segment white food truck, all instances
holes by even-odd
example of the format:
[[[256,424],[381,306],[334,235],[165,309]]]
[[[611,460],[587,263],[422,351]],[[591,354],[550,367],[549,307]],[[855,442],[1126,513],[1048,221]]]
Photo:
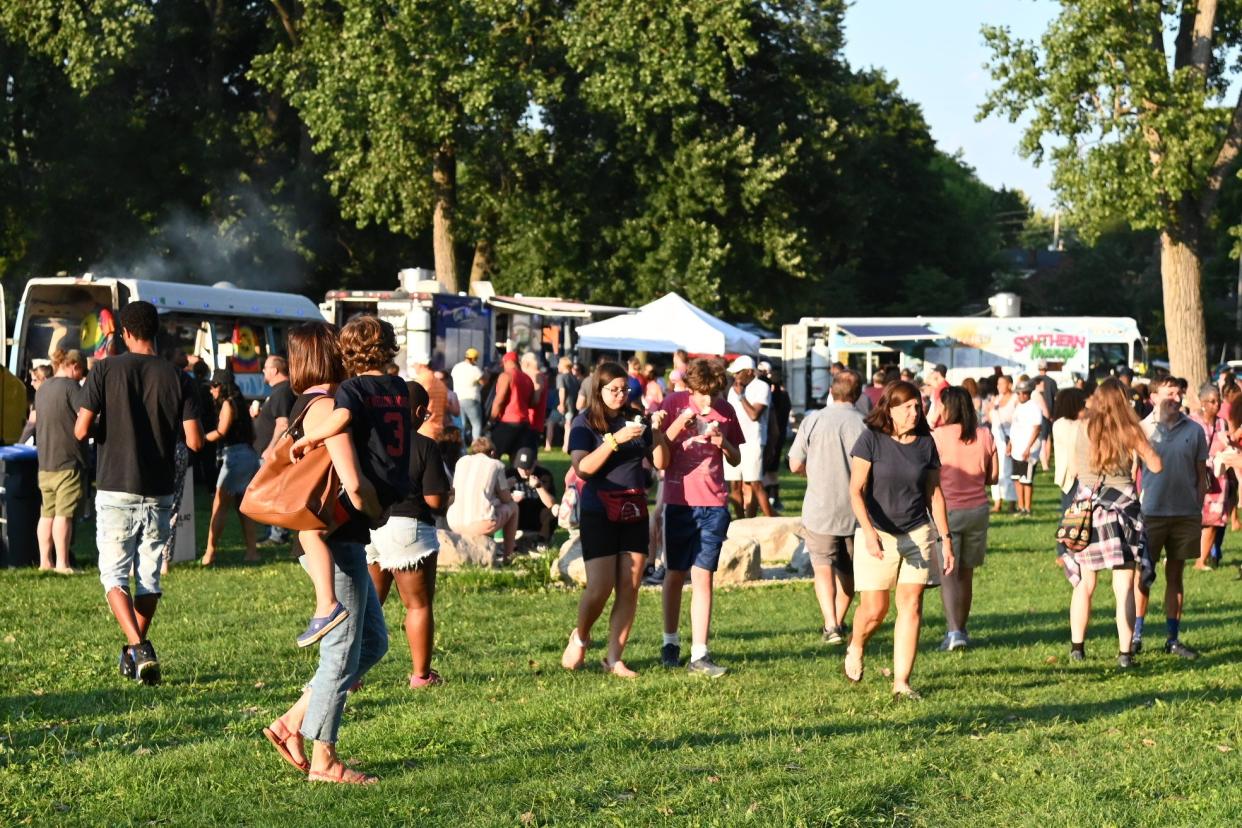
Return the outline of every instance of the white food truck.
[[[88,359],[103,359],[121,346],[116,316],[126,303],[137,300],[149,301],[158,309],[161,327],[156,341],[162,355],[170,357],[177,351],[200,357],[212,367],[232,369],[242,394],[251,399],[265,399],[269,390],[262,376],[263,364],[269,354],[284,354],[286,328],[319,317],[317,306],[303,295],[240,289],[226,282],[211,286],[127,278],[97,277],[87,272],[79,277],[63,276],[31,279],[25,286],[15,322],[8,368],[19,377],[25,377],[33,366],[49,362],[55,348],[80,349]]]
[[[1034,374],[1042,360],[1047,363],[1049,373],[1061,384],[1072,382],[1074,376],[1102,375],[1119,364],[1127,364],[1142,374],[1146,368],[1146,343],[1131,317],[808,317],[782,327],[782,354],[787,386],[796,412],[823,401],[831,381],[830,366],[837,361],[862,373],[866,384],[873,371],[887,364],[922,372],[925,365],[944,364],[948,369],[948,380],[955,384],[966,378],[990,375],[996,365],[1009,374]]]
[[[399,350],[396,362],[403,376],[409,376],[410,365],[420,362],[446,372],[463,359],[467,348],[479,350],[484,366],[491,362],[493,334],[492,309],[477,297],[445,292],[431,269],[409,268],[398,271],[398,285],[392,290],[334,290],[327,293],[319,309],[325,319],[340,327],[356,316],[364,314],[375,315],[393,325]]]

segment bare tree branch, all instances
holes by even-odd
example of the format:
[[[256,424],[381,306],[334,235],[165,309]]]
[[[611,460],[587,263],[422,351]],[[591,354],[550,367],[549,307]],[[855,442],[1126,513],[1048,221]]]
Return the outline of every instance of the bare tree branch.
[[[1198,0],[1198,8],[1193,27],[1193,42],[1191,54],[1191,62],[1202,74],[1206,82],[1210,66],[1213,44],[1214,27],[1217,8],[1217,0]]]
[[[1242,91],[1234,107],[1228,130],[1206,179],[1198,207],[1200,216],[1205,222],[1210,217],[1217,203],[1226,176],[1242,151]]]
[[[295,23],[290,13],[285,7],[281,0],[271,0],[281,20],[282,25],[290,41],[290,45],[296,49],[300,42]]]
[[[1175,47],[1174,70],[1180,69],[1190,64],[1193,41],[1193,33],[1195,25],[1197,0],[1183,0],[1178,29],[1174,42]]]

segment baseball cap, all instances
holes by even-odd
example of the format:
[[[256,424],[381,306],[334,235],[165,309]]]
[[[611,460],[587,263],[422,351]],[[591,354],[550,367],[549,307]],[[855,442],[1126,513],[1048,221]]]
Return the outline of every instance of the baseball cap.
[[[514,457],[514,466],[516,468],[528,471],[534,468],[536,461],[536,452],[528,446],[519,448]]]
[[[1049,366],[1047,359],[1040,359],[1037,364],[1037,370],[1047,370]]]
[[[519,356],[516,351],[509,351],[504,354],[502,358],[502,362],[518,362]]]
[[[1024,382],[1019,383],[1017,389],[1021,393],[1025,393],[1030,394],[1034,392],[1035,388],[1035,384],[1029,380]]]
[[[477,359],[479,356],[479,352],[476,348],[470,347],[465,350],[465,358],[470,359]]]
[[[759,362],[756,367],[756,369],[759,373],[764,374],[770,373],[772,369],[771,363],[765,360]]]
[[[754,361],[749,355],[743,355],[738,357],[729,365],[727,370],[731,373],[736,374],[746,370],[754,370],[756,366]]]

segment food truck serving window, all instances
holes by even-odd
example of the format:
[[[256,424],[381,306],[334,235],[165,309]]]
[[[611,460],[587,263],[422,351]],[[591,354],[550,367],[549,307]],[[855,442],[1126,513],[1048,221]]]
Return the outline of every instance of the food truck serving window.
[[[111,288],[106,285],[51,283],[29,285],[24,309],[23,330],[16,332],[21,339],[19,344],[24,364],[17,367],[24,372],[34,365],[50,361],[52,352],[59,348],[66,350],[80,349],[87,358],[102,358],[120,341]]]
[[[269,390],[262,376],[263,365],[269,352],[264,321],[242,318],[231,319],[221,318],[213,321],[216,346],[216,367],[228,369],[232,372],[243,395],[252,399],[265,397]]]

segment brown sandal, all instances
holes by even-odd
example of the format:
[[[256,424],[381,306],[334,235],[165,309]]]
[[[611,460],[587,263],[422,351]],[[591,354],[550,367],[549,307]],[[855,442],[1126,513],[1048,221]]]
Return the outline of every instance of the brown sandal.
[[[308,780],[312,782],[321,782],[341,784],[366,785],[374,784],[379,781],[378,777],[365,774],[347,767],[344,763],[338,761],[330,771],[311,771],[308,776]]]
[[[282,759],[303,773],[308,772],[310,765],[304,756],[298,757],[289,749],[287,743],[295,734],[290,732],[282,720],[277,719],[268,727],[263,728],[263,735],[274,745]]]

